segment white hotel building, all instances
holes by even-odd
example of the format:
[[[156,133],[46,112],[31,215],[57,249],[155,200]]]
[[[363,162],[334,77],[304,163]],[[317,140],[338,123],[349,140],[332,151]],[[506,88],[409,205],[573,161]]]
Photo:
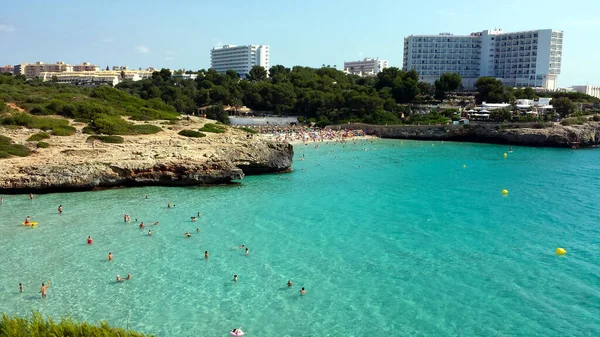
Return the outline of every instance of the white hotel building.
[[[421,81],[432,83],[444,73],[457,72],[463,79],[463,87],[468,88],[473,88],[477,77],[488,76],[501,80],[505,85],[517,87],[533,87],[553,90],[557,89],[557,77],[560,73],[562,53],[563,32],[551,29],[506,33],[499,29],[495,29],[460,36],[444,33],[437,35],[412,35],[404,38],[404,47],[403,70],[415,69],[419,74]]]
[[[245,45],[241,46],[229,45],[225,45],[221,47],[214,47],[211,51],[211,68],[215,69],[218,73],[224,73],[228,70],[234,70],[243,78],[249,73],[253,66],[263,66],[268,72],[270,65],[269,45]]]
[[[379,72],[388,67],[388,60],[381,60],[370,58],[366,58],[360,61],[356,61],[344,62],[344,72],[351,74],[362,76],[376,76]]]
[[[576,86],[572,86],[573,91],[579,92],[582,93],[598,98],[600,98],[600,86],[582,85],[578,85]]]

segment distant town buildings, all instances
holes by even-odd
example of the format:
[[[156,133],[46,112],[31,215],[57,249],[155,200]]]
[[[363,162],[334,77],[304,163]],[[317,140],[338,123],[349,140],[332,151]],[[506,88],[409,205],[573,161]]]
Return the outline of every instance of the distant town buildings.
[[[129,69],[127,66],[113,66],[112,69],[114,71],[125,71]]]
[[[463,79],[463,87],[472,89],[478,77],[485,76],[490,76],[501,80],[505,85],[517,87],[531,87],[552,90],[557,89],[557,78],[560,73],[561,65],[563,37],[563,32],[550,29],[506,33],[499,29],[495,29],[458,36],[447,33],[436,35],[412,35],[404,38],[403,69],[407,71],[413,69],[418,72],[421,80],[432,83],[443,74],[449,72],[457,72]]]
[[[379,72],[388,67],[388,60],[381,60],[370,58],[366,58],[359,61],[354,61],[344,62],[344,72],[351,74],[362,76],[376,76]]]
[[[572,86],[573,91],[579,92],[582,93],[598,98],[600,98],[600,86],[582,85],[578,85],[576,86]]]
[[[270,64],[269,46],[265,45],[245,45],[241,46],[229,45],[225,45],[221,47],[214,47],[211,51],[211,68],[215,69],[218,73],[224,73],[228,70],[235,70],[243,79],[249,72],[253,66],[262,66],[268,71]]]
[[[184,80],[188,79],[195,80],[198,76],[198,74],[194,74],[178,73],[172,73],[171,77],[175,79],[179,79]]]
[[[147,70],[122,70],[118,71],[114,70],[102,71],[99,70],[95,71],[81,71],[59,72],[42,72],[39,77],[44,81],[55,81],[59,83],[84,84],[90,84],[94,85],[99,84],[109,84],[114,86],[125,80],[137,81],[145,79],[151,78],[153,71]]]
[[[7,65],[5,66],[0,66],[0,74],[9,73],[13,74],[14,69],[12,65]]]
[[[90,64],[89,62],[83,62],[82,64],[73,66],[73,71],[77,72],[82,71],[99,71],[100,69],[101,68],[97,65]]]

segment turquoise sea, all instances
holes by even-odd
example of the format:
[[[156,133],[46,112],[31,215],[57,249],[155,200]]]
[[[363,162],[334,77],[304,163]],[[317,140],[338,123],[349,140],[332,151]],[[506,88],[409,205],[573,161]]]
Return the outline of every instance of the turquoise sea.
[[[377,140],[365,143],[295,145],[294,171],[288,174],[247,177],[237,186],[198,188],[149,187],[73,193],[37,195],[31,202],[27,195],[5,195],[0,210],[0,312],[27,316],[33,309],[56,318],[66,315],[91,322],[106,320],[111,324],[161,336],[227,336],[230,329],[239,326],[251,336],[600,336],[600,151],[516,147],[504,158],[507,147],[481,144]],[[48,297],[42,301],[39,291],[42,282],[51,279]],[[40,223],[36,229],[19,226],[27,215]],[[119,284],[114,278],[132,273],[133,279]],[[554,254],[558,246],[569,251],[564,257]],[[234,247],[243,244],[249,246],[249,255]],[[140,230],[134,219],[146,222],[146,230]],[[194,223],[190,217],[200,211],[203,215]],[[123,214],[131,214],[131,223],[123,223]],[[65,208],[62,215],[56,214],[59,203]],[[91,246],[85,243],[89,234],[95,240]],[[291,289],[285,285],[289,278],[295,283]],[[304,286],[308,292],[302,297],[298,291]],[[108,252],[114,253],[114,261],[107,261]],[[237,283],[232,282],[233,274],[240,276]],[[17,291],[21,281],[26,291]]]

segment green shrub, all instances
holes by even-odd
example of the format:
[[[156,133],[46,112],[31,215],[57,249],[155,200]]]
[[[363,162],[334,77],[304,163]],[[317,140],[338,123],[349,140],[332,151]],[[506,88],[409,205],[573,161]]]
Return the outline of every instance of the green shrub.
[[[102,321],[97,325],[90,324],[85,322],[80,323],[75,321],[70,318],[64,318],[58,323],[48,317],[45,321],[40,313],[34,312],[31,317],[16,317],[3,314],[0,320],[0,328],[1,336],[5,337],[30,336],[61,336],[84,337],[98,336],[109,337],[145,337],[146,335],[128,330],[111,327],[107,322]]]
[[[98,140],[104,143],[123,143],[125,138],[118,136],[111,135],[107,136],[97,135],[91,135],[93,136],[89,136],[86,140],[88,142],[96,140]]]
[[[570,125],[570,121],[568,119],[564,119],[559,123],[564,126],[568,126]]]
[[[204,133],[192,130],[182,130],[178,132],[179,135],[187,137],[198,138],[204,137],[206,136]]]
[[[257,131],[253,129],[246,127],[243,127],[239,128],[239,129],[247,132],[253,134],[257,134]]]
[[[0,150],[0,159],[10,158],[12,156],[9,153],[3,150]],[[1,145],[0,147],[1,149]]]
[[[45,142],[38,142],[37,145],[38,148],[46,148],[50,147],[50,144]]]
[[[26,140],[29,141],[39,141],[41,140],[50,138],[50,136],[48,133],[44,132],[40,132],[31,136]]]
[[[24,126],[30,128],[40,129],[45,131],[52,130],[53,134],[63,136],[73,135],[76,130],[74,127],[70,126],[68,120],[46,117],[33,116],[28,114],[19,112],[11,114],[8,116],[0,119],[0,125],[13,125]]]
[[[162,131],[162,128],[158,126],[149,124],[144,124],[146,125],[134,125],[133,128],[134,134],[154,134],[159,132]]]
[[[199,131],[215,133],[223,133],[226,131],[226,127],[224,126],[211,123],[206,123],[203,127],[199,129]]]
[[[30,155],[30,152],[28,148],[22,145],[16,144],[12,144],[11,138],[4,136],[0,136],[0,158],[7,158],[11,156],[11,155],[23,157]]]
[[[75,134],[76,132],[76,128],[71,126],[65,125],[67,126],[62,126],[56,127],[52,129],[53,135],[58,136],[70,136]]]

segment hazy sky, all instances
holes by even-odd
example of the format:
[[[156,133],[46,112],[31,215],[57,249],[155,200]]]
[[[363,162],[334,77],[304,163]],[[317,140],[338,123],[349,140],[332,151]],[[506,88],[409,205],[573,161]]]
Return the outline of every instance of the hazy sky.
[[[447,1],[436,0],[420,1],[385,0],[378,1],[352,0],[256,0],[252,1],[224,0],[207,1],[197,0],[155,1],[151,0],[89,1],[82,0],[38,1],[3,1],[0,12],[0,65],[40,61],[49,63],[63,61],[73,64],[88,61],[102,66],[125,65],[135,68],[143,67],[199,69],[210,67],[210,48],[224,44],[269,44],[271,49],[271,64],[315,66],[327,64],[341,68],[344,61],[373,57],[389,60],[390,66],[402,67],[403,37],[412,34],[436,34],[442,32],[461,34],[496,28],[512,31],[549,28],[564,30],[562,73],[559,77],[559,87],[586,83],[600,85],[600,45],[597,41],[600,30],[600,0],[582,0],[574,2],[553,0],[506,0],[490,2],[469,0]]]

